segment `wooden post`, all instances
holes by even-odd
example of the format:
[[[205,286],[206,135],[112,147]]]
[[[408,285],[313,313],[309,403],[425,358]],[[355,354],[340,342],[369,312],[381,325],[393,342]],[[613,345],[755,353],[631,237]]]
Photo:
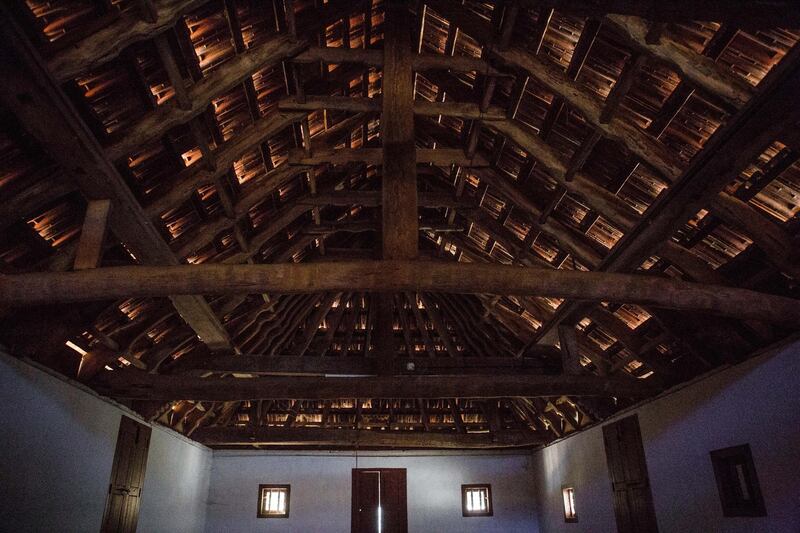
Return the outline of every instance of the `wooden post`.
[[[99,266],[102,258],[103,245],[107,231],[112,205],[110,199],[90,201],[87,206],[85,217],[74,263],[74,269],[79,270],[95,268]]]
[[[383,183],[382,187],[383,205],[383,255],[385,259],[407,259],[416,257],[418,246],[416,149],[414,139],[412,58],[413,51],[410,32],[412,27],[405,6],[397,0],[390,0],[386,8],[384,53],[383,96],[381,123],[381,135],[383,147]]]

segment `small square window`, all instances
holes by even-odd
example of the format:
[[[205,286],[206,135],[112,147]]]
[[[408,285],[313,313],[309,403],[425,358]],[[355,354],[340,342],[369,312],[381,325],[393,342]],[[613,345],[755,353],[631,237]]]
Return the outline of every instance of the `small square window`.
[[[723,515],[727,517],[752,516],[766,516],[766,511],[749,445],[745,444],[710,452],[723,511]]]
[[[570,486],[562,486],[562,496],[565,522],[573,523],[578,521],[576,512],[574,488]]]
[[[465,517],[492,516],[493,512],[491,494],[491,485],[487,484],[462,485],[462,515]]]
[[[288,518],[289,514],[290,485],[259,485],[258,518]]]

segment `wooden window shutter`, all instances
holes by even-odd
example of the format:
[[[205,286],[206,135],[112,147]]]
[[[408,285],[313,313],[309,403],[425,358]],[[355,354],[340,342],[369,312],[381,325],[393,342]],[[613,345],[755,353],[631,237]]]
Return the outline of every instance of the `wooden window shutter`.
[[[612,486],[618,533],[657,533],[658,529],[653,504],[645,458],[637,416],[633,415],[603,426],[603,433],[607,460]]]
[[[136,531],[141,493],[144,479],[151,432],[151,428],[124,416],[121,419],[107,501],[101,533],[132,533]]]

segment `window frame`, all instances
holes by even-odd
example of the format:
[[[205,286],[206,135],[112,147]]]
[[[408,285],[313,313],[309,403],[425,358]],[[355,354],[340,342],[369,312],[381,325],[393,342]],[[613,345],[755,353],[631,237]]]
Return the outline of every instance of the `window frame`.
[[[575,502],[575,484],[563,484],[561,488],[561,501],[564,514],[564,519],[566,523],[578,523],[578,517]],[[572,497],[570,498],[572,515],[568,515],[568,510],[566,505],[565,496],[567,491],[571,491]]]
[[[462,506],[462,517],[489,517],[493,516],[493,508],[491,484],[485,483],[478,484],[461,484]],[[487,509],[484,511],[469,511],[467,508],[467,495],[470,490],[485,490],[487,498]]]
[[[257,506],[257,518],[288,518],[290,510],[290,494],[291,484],[259,484]],[[270,514],[262,511],[262,496],[265,489],[269,489],[274,490],[274,489],[285,490],[286,497],[285,498],[285,511],[280,514]]]
[[[710,454],[718,491],[724,517],[755,517],[767,515],[762,493],[749,444],[745,444],[711,451]],[[742,466],[741,472],[745,479],[746,489],[752,497],[746,501],[735,501],[730,494],[736,490],[730,469],[738,465]]]

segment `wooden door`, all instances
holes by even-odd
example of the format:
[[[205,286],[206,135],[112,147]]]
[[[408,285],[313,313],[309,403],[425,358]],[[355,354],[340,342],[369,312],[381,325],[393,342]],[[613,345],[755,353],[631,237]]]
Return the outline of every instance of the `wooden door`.
[[[151,428],[123,416],[121,419],[106,507],[101,532],[106,533],[132,533],[136,531],[141,493],[145,472],[151,432]]]
[[[605,425],[603,431],[607,461],[611,479],[618,533],[657,533],[657,526],[637,415],[632,415],[614,423]]]
[[[406,469],[353,469],[352,476],[352,510],[351,533],[408,533],[407,522]]]

